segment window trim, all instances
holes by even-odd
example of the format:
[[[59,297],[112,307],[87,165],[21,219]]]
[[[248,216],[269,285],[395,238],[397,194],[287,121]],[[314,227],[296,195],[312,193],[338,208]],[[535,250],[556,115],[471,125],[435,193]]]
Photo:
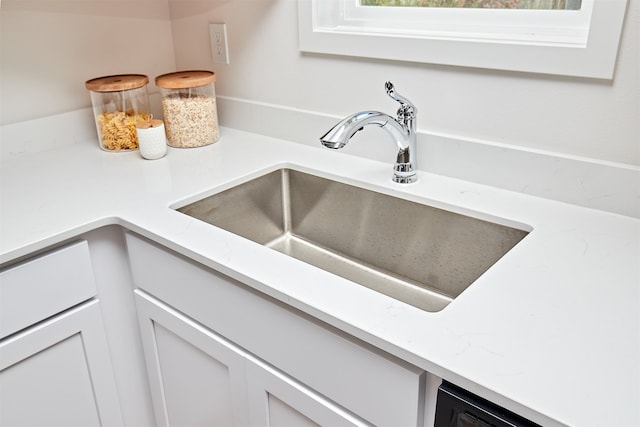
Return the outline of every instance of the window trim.
[[[604,79],[613,79],[616,60],[627,0],[593,0],[588,33],[564,40],[546,41],[499,36],[484,36],[480,34],[422,33],[364,26],[360,23],[349,25],[349,15],[345,20],[340,0],[298,0],[299,44],[300,51],[402,61],[516,71]],[[583,5],[590,5],[589,1],[583,1]],[[461,12],[468,15],[470,11],[466,10]],[[323,9],[317,8],[322,3]],[[473,13],[483,11],[476,9]]]

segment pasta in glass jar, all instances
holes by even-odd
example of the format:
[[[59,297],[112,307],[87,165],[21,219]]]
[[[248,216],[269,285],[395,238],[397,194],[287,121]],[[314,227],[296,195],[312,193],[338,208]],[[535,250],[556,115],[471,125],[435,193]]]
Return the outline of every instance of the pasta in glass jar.
[[[136,122],[149,120],[151,116],[149,112],[149,104],[147,90],[148,79],[147,75],[129,74],[108,76],[88,80],[85,85],[90,92],[96,126],[101,148],[106,151],[130,151],[138,149],[138,141],[136,129]]]

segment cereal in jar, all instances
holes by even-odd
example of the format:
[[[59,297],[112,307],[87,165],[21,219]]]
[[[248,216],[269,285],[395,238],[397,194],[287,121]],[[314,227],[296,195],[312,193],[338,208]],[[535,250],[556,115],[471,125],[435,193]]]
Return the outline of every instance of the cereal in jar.
[[[183,71],[163,75],[156,77],[155,81],[161,92],[163,116],[168,144],[173,147],[184,148],[200,147],[214,143],[220,139],[214,83],[215,79],[215,73],[208,71]]]

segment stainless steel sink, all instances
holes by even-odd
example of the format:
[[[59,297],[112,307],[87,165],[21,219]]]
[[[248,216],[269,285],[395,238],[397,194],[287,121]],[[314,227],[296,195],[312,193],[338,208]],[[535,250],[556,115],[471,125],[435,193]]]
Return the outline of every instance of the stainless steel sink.
[[[280,169],[178,209],[181,212],[251,240],[424,310],[432,312],[441,310],[468,287],[481,275],[527,235],[526,231],[470,217],[289,169]]]

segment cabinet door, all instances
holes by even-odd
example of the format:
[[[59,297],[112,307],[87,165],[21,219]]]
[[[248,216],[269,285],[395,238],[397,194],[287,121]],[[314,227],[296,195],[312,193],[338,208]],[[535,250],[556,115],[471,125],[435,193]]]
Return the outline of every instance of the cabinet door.
[[[178,427],[185,426],[247,426],[246,383],[244,369],[244,358],[241,351],[215,334],[176,311],[136,289],[135,294],[156,419],[157,425]]]
[[[98,300],[93,300],[0,341],[0,425],[13,427],[24,426],[70,427],[111,426],[122,426],[123,422],[109,356],[107,342],[104,334]]]
[[[321,426],[340,427],[371,426],[369,424],[307,388],[301,385],[284,374],[274,369],[263,362],[250,357],[247,361],[247,372],[251,426],[290,427],[314,427]]]
[[[135,290],[135,297],[139,315],[152,392],[152,396],[158,425],[167,426],[242,426],[300,427],[322,425],[334,427],[349,426],[369,426],[365,422],[232,344],[222,337],[140,290]]]

